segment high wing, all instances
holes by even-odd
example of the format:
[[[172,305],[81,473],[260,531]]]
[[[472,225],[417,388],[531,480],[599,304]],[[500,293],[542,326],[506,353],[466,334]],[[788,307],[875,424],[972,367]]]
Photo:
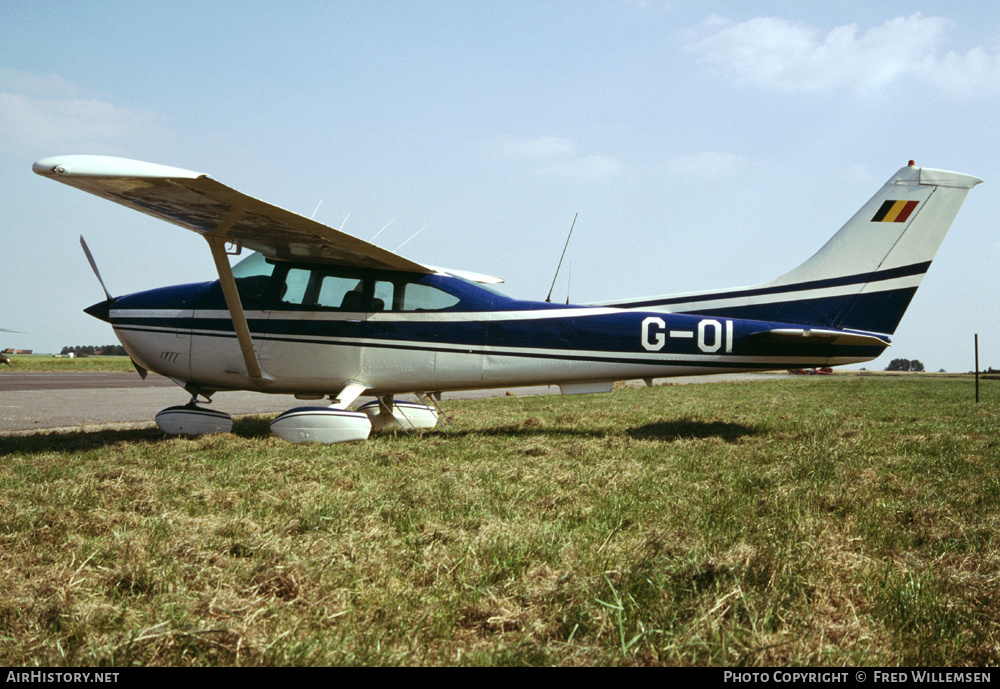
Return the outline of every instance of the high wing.
[[[215,180],[203,173],[123,158],[87,155],[67,155],[44,158],[33,165],[34,172],[201,234],[207,238],[222,239],[261,253],[270,258],[372,268],[389,269],[428,274],[436,271],[380,247],[305,217],[244,194]]]
[[[224,245],[230,242],[257,251],[270,258],[404,271],[427,274],[434,270],[335,229],[241,193],[201,173],[124,158],[84,155],[46,157],[33,165],[34,172],[201,234],[209,244],[249,377],[263,386],[273,379],[260,365]]]

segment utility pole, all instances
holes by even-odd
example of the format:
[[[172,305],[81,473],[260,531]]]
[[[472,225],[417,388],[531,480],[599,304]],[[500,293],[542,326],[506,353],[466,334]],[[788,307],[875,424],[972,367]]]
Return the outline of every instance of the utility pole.
[[[978,347],[978,333],[974,335],[975,355],[975,400],[978,405],[979,402],[979,370]]]

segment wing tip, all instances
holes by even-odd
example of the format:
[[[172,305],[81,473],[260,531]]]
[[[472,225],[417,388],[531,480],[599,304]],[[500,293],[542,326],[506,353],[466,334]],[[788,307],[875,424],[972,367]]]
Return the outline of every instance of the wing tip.
[[[195,179],[208,176],[203,173],[131,159],[110,156],[90,155],[60,155],[43,158],[32,165],[33,172],[42,176],[58,179],[61,177],[74,178],[84,177],[165,179],[170,178]]]

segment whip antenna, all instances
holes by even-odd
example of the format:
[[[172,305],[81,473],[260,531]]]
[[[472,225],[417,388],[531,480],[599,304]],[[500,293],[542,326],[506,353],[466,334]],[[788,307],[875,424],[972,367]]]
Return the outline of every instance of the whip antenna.
[[[572,224],[559,261],[556,272],[554,276],[550,290],[546,298],[545,302],[551,302],[551,296],[558,274],[560,268],[574,228],[578,215],[578,211],[574,217]]]
[[[395,249],[395,251],[400,251],[398,250],[407,243],[414,238],[430,225],[431,223],[429,222],[422,227],[415,233],[412,235]]]
[[[370,242],[374,242],[374,240],[400,216],[406,209],[405,207],[400,211],[381,229],[368,241]]]

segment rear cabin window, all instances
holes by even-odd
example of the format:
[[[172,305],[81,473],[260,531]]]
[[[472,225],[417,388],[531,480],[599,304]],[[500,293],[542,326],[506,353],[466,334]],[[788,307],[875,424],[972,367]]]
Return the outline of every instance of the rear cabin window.
[[[436,288],[416,283],[406,283],[400,311],[435,311],[447,309],[458,304],[460,300],[455,296]]]

